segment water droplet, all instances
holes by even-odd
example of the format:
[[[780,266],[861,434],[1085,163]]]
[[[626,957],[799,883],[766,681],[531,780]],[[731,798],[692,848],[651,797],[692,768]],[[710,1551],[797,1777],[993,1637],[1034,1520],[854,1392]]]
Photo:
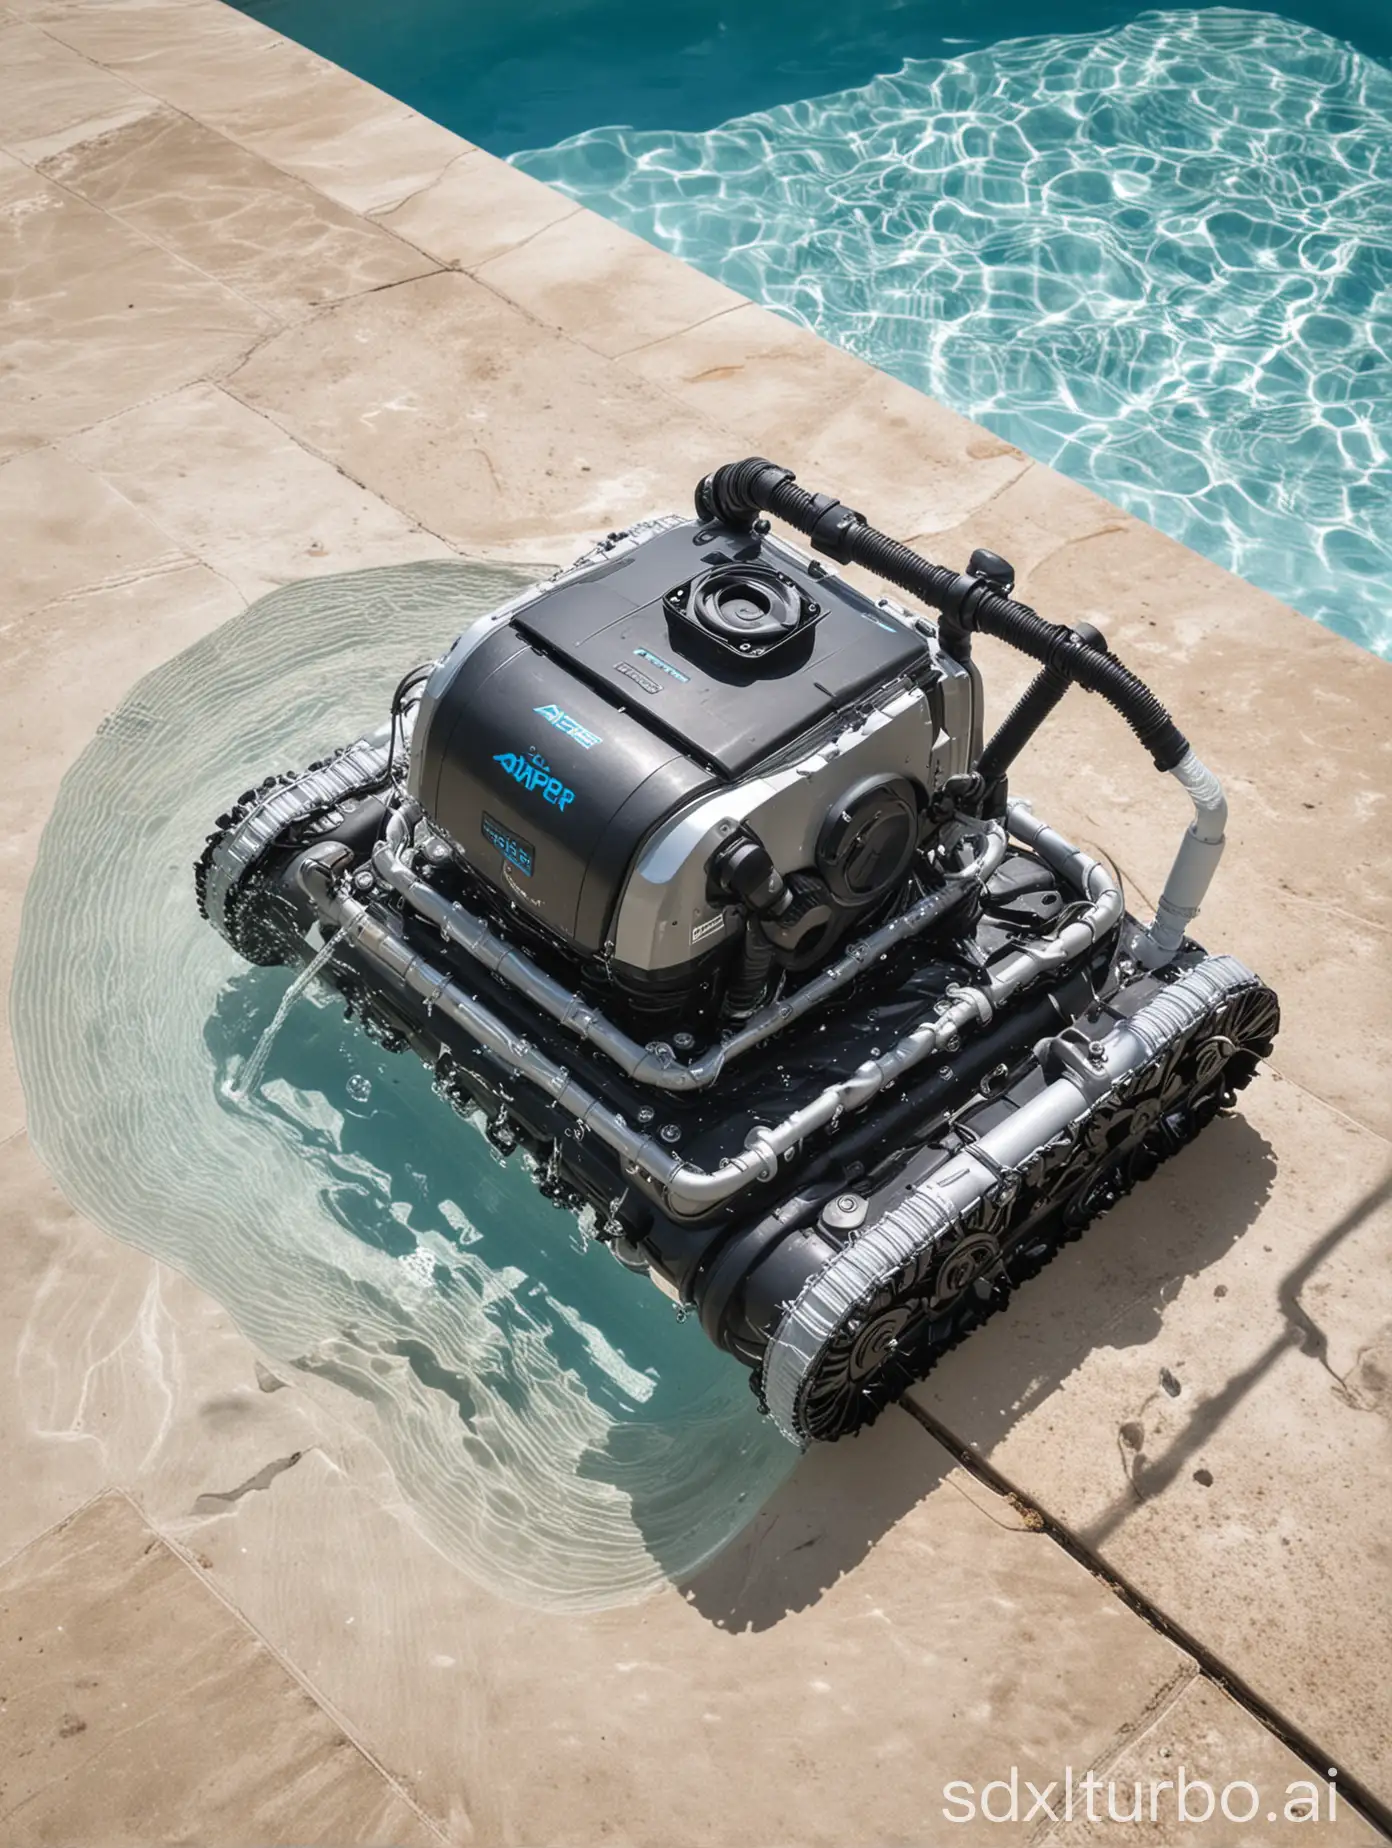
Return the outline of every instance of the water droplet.
[[[363,1075],[354,1073],[348,1080],[346,1087],[348,1096],[356,1102],[365,1103],[370,1099],[372,1088],[371,1081]]]

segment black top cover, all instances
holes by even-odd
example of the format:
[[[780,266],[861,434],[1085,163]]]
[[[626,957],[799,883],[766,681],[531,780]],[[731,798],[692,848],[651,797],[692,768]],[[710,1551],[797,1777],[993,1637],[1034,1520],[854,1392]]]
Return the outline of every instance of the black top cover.
[[[427,690],[413,744],[412,786],[427,812],[489,880],[552,930],[585,952],[601,949],[626,875],[647,835],[669,814],[706,789],[739,780],[780,748],[816,728],[858,697],[919,668],[930,656],[926,641],[854,589],[813,575],[758,537],[684,524],[664,531],[544,594],[458,662],[442,662]],[[742,590],[738,566],[755,566]]]

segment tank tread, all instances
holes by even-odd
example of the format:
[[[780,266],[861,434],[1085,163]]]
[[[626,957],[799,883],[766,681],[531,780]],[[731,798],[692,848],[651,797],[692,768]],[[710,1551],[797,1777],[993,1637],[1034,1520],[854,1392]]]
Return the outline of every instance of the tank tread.
[[[249,963],[266,966],[293,961],[300,931],[291,907],[262,875],[275,850],[303,836],[349,797],[360,797],[381,788],[390,772],[390,744],[386,734],[359,740],[297,772],[282,773],[245,792],[218,821],[193,869],[199,911]]]
[[[762,1409],[771,1412],[784,1435],[800,1445],[842,1437],[868,1425],[962,1339],[1005,1306],[1015,1289],[1043,1270],[1060,1249],[1192,1140],[1247,1085],[1271,1048],[1280,1017],[1277,997],[1249,971],[1245,982],[1232,986],[1061,1136],[1008,1171],[961,1215],[941,1214],[911,1256],[891,1276],[879,1276],[847,1306],[844,1281],[827,1280],[875,1227],[868,1224],[841,1254],[808,1282],[797,1302],[787,1305],[755,1383]]]

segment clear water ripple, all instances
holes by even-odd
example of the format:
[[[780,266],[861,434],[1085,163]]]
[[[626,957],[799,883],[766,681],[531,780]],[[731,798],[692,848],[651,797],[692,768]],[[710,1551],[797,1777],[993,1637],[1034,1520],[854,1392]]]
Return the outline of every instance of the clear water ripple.
[[[1012,41],[947,61],[914,61],[855,90],[762,111],[703,133],[594,128],[548,149],[513,156],[518,165],[738,289],[984,423],[1014,443],[1362,645],[1392,657],[1392,70],[1313,29],[1260,12],[1151,12],[1116,32]]]
[[[404,664],[427,657],[526,582],[514,572],[444,560],[322,578],[277,590],[148,676],[123,701],[64,779],[26,897],[10,1012],[32,1143],[74,1205],[96,1223],[190,1276],[227,1309],[280,1375],[368,1432],[391,1462],[403,1514],[484,1586],[528,1605],[584,1611],[630,1601],[693,1571],[735,1534],[794,1465],[795,1454],[757,1415],[745,1376],[691,1327],[676,1326],[669,1302],[586,1240],[574,1216],[547,1205],[514,1158],[501,1165],[477,1127],[455,1118],[414,1056],[387,1054],[360,1033],[322,983],[288,1003],[288,970],[247,968],[197,915],[190,870],[214,815],[268,771],[305,764],[381,721]]]

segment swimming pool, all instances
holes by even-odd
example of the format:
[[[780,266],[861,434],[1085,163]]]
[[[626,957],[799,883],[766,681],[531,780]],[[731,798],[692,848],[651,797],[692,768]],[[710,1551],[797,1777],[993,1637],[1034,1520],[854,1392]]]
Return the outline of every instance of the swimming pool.
[[[390,11],[307,0],[258,0],[250,9],[634,231],[947,403],[1362,645],[1392,657],[1392,16],[1377,0],[1295,0],[1274,13],[1211,8],[1143,12],[1125,0],[1013,0],[990,11],[953,0],[931,10],[888,3],[795,9],[777,0],[729,18],[683,5],[646,19],[630,4],[554,3],[544,10],[448,9],[442,0],[407,0]]]

